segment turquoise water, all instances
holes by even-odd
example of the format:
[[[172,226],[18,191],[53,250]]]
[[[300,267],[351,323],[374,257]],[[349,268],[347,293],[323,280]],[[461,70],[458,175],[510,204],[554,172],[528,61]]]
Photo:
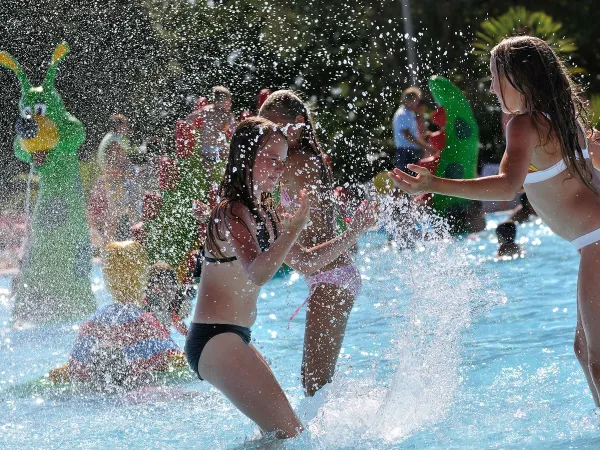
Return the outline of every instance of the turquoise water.
[[[519,239],[527,254],[514,262],[493,260],[497,245],[493,228],[505,215],[488,215],[488,231],[457,241],[417,242],[413,248],[400,250],[389,245],[385,234],[373,231],[361,239],[357,259],[363,278],[363,289],[352,313],[335,380],[313,400],[303,400],[299,378],[304,318],[301,312],[287,328],[289,315],[306,298],[306,285],[293,274],[273,280],[263,290],[253,336],[294,405],[302,413],[308,433],[285,444],[287,448],[578,448],[599,446],[598,420],[591,412],[594,405],[571,347],[576,319],[576,280],[579,261],[577,252],[554,235],[540,221],[518,226]],[[11,279],[0,277],[0,448],[262,448],[265,444],[254,425],[206,383],[191,381],[153,391],[116,397],[47,390],[28,394],[22,384],[65,362],[76,330],[72,325],[15,330],[9,329],[10,303],[6,297]],[[108,301],[97,266],[93,285],[102,303]],[[173,334],[177,342],[183,346],[183,337]]]

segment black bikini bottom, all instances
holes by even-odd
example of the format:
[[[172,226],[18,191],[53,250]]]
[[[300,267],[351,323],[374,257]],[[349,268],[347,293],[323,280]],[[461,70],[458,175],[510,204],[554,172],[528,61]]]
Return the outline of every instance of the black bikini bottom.
[[[198,364],[203,350],[210,339],[217,335],[224,333],[233,333],[237,335],[248,345],[251,339],[251,331],[249,328],[236,325],[222,324],[214,324],[194,323],[192,322],[187,335],[184,351],[189,365],[201,381],[202,379],[198,372]]]

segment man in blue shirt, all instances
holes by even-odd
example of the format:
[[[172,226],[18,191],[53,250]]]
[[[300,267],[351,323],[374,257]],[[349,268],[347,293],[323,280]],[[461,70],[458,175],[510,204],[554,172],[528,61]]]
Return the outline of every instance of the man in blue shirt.
[[[406,169],[408,164],[417,164],[419,160],[427,156],[437,153],[419,134],[416,112],[422,100],[422,91],[416,87],[410,87],[403,91],[401,99],[403,103],[396,112],[393,119],[393,131],[396,150],[395,167],[407,172],[412,175],[417,175],[413,172]]]

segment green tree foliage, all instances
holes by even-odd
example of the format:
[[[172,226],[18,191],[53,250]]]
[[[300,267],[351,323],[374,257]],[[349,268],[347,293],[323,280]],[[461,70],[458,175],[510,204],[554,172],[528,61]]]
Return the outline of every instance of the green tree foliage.
[[[105,130],[107,117],[114,112],[122,112],[134,119],[132,125],[138,134],[134,141],[151,134],[161,136],[172,145],[174,121],[189,114],[196,96],[207,96],[212,86],[222,84],[233,90],[235,111],[256,109],[256,93],[262,88],[292,88],[300,91],[311,105],[319,125],[319,134],[327,150],[335,157],[338,180],[364,180],[391,162],[385,155],[393,152],[391,119],[399,104],[400,92],[409,85],[410,71],[416,71],[419,85],[426,91],[427,78],[434,73],[447,77],[461,88],[473,108],[480,127],[483,160],[497,160],[504,149],[496,100],[488,93],[487,64],[471,52],[482,21],[505,14],[515,3],[508,0],[482,1],[468,0],[411,2],[418,60],[418,67],[407,67],[406,40],[401,4],[395,0],[348,0],[277,2],[270,0],[145,0],[89,2],[78,0],[24,2],[4,0],[0,12],[0,48],[17,56],[33,80],[44,72],[50,50],[63,38],[69,42],[73,50],[58,73],[57,86],[70,110],[84,123],[88,134],[84,152],[92,153]],[[537,0],[521,0],[520,5],[531,11],[543,9],[545,13],[562,21],[563,27],[557,30],[545,25],[546,39],[564,40],[566,35],[579,45],[572,64],[588,69],[583,79],[588,92],[600,92],[600,41],[594,26],[600,19],[600,8],[593,8],[593,2],[580,2],[576,8],[566,0],[550,0],[541,6]],[[0,85],[4,94],[0,100],[0,132],[11,138],[0,141],[2,187],[6,185],[7,173],[24,168],[16,163],[10,150],[19,91],[13,75],[0,70]],[[539,15],[539,20],[555,27],[557,22]]]

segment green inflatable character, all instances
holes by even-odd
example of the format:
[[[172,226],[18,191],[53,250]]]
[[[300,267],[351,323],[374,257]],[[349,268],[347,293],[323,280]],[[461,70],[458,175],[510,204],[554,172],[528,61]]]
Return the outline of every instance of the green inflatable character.
[[[41,86],[33,88],[18,62],[6,52],[0,52],[0,64],[14,72],[21,84],[22,93],[19,105],[19,117],[16,123],[16,137],[14,141],[14,151],[17,158],[31,165],[39,177],[39,192],[31,222],[31,232],[21,269],[21,275],[14,301],[13,319],[20,322],[46,322],[67,321],[85,317],[96,309],[96,300],[91,288],[92,257],[89,228],[85,218],[85,204],[80,175],[80,169],[77,151],[85,139],[85,131],[80,121],[68,113],[54,85],[57,65],[70,52],[67,43],[61,43],[55,49],[48,70]]]
[[[467,179],[476,177],[479,147],[479,130],[471,108],[467,100],[459,89],[446,78],[439,76],[432,76],[429,81],[429,88],[435,101],[445,110],[445,145],[441,154],[439,162],[434,172],[436,176],[455,179]],[[431,200],[430,206],[440,214],[450,220],[452,230],[457,233],[480,231],[479,220],[472,221],[478,214],[480,203],[475,204],[472,200],[435,194]]]

